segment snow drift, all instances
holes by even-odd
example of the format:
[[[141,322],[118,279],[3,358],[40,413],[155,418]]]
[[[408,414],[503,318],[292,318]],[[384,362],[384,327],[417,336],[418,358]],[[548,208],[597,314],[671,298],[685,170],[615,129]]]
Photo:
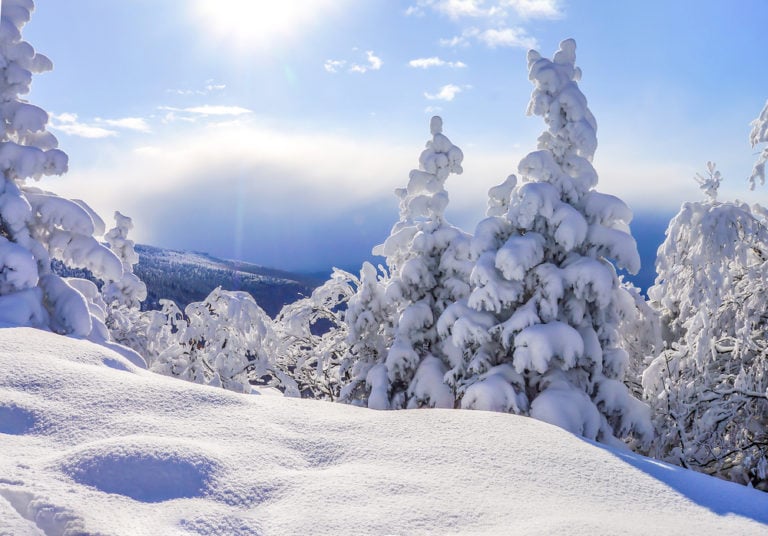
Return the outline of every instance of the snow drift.
[[[765,534],[768,529],[768,495],[747,488],[586,441],[553,426],[527,418],[480,411],[426,410],[379,412],[338,404],[265,396],[243,395],[159,376],[135,367],[120,355],[95,344],[28,328],[0,329],[0,513],[0,534],[19,536],[37,534],[235,534],[593,534],[706,533]]]

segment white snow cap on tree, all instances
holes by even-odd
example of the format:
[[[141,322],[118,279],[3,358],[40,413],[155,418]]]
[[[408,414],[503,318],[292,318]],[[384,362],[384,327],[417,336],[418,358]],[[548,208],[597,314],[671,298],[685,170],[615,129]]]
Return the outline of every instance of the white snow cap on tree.
[[[57,139],[45,129],[49,114],[19,97],[29,92],[33,73],[41,73],[53,69],[50,60],[37,52],[21,38],[21,29],[30,18],[34,5],[31,0],[2,0],[0,12],[0,241],[0,302],[3,308],[2,320],[9,323],[47,327],[58,332],[102,339],[106,333],[98,313],[99,305],[85,295],[91,293],[87,284],[64,280],[51,272],[51,259],[57,259],[71,267],[88,269],[98,278],[108,281],[121,279],[123,270],[120,260],[92,236],[104,233],[103,223],[84,202],[65,199],[26,184],[26,180],[64,173],[67,169],[68,156],[57,148]]]
[[[470,279],[471,295],[449,306],[438,323],[438,330],[459,349],[447,377],[455,388],[464,408],[510,411],[539,418],[590,438],[611,443],[628,436],[647,440],[651,433],[647,406],[632,397],[623,382],[629,356],[619,345],[618,325],[625,316],[634,313],[632,300],[626,299],[612,262],[635,273],[639,268],[639,256],[628,226],[632,213],[619,198],[594,191],[598,177],[591,163],[597,145],[595,120],[577,83],[582,73],[575,65],[575,41],[565,40],[551,61],[534,50],[528,53],[529,76],[535,87],[527,112],[544,117],[547,128],[539,138],[538,149],[521,160],[518,171],[522,184],[513,176],[489,192],[489,217],[478,225],[471,249],[475,260]]]

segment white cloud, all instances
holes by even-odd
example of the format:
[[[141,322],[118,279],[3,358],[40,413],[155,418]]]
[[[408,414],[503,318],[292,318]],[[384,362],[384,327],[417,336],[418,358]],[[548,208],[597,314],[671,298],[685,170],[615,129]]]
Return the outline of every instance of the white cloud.
[[[383,64],[382,60],[373,53],[373,51],[366,51],[367,64],[353,64],[350,68],[350,72],[364,73],[370,70],[379,70]]]
[[[521,17],[527,19],[555,19],[562,18],[563,14],[559,0],[505,0],[504,4],[508,5]]]
[[[424,95],[428,100],[439,100],[449,102],[454,100],[455,96],[464,90],[461,87],[454,84],[448,84],[441,87],[437,93],[432,94],[425,92]]]
[[[526,49],[538,48],[538,44],[535,38],[529,36],[523,28],[517,27],[515,28],[491,29],[480,32],[476,38],[492,48],[501,47],[516,47]]]
[[[151,128],[149,124],[145,119],[137,117],[129,117],[114,119],[95,118],[92,122],[84,122],[80,120],[77,114],[67,112],[59,114],[51,114],[51,119],[49,124],[51,128],[70,135],[75,136],[92,139],[96,139],[119,136],[119,131],[114,129],[129,130],[145,133],[151,132]]]
[[[513,27],[497,29],[491,29],[481,30],[476,27],[471,27],[464,30],[460,36],[455,36],[449,39],[440,39],[440,45],[448,47],[456,47],[469,45],[471,41],[480,42],[492,48],[501,47],[514,47],[526,49],[538,48],[538,43],[536,39],[528,34],[524,28],[520,27]]]
[[[137,224],[137,239],[151,242],[155,227],[163,227],[163,216],[155,213],[149,205],[164,199],[185,200],[168,207],[173,212],[187,213],[191,210],[207,214],[206,197],[215,197],[222,191],[237,192],[244,183],[253,212],[287,215],[290,211],[315,212],[335,217],[339,210],[377,199],[388,199],[396,216],[397,201],[391,193],[394,188],[407,182],[408,173],[420,151],[419,144],[406,147],[395,143],[329,135],[317,132],[290,133],[249,123],[236,125],[181,126],[171,134],[155,135],[150,146],[142,141],[129,150],[107,153],[88,168],[78,166],[49,185],[60,195],[85,199],[100,214],[112,214],[116,209],[132,216]],[[93,189],[92,185],[105,176],[110,176],[110,188]],[[428,123],[425,119],[424,140],[428,137]],[[296,147],[301,147],[302,158],[296,158]],[[386,162],[380,160],[381,154],[388,154]],[[379,162],[373,169],[370,162]],[[362,175],[370,178],[360,182]]]
[[[475,27],[470,27],[463,30],[461,35],[450,38],[440,40],[440,45],[448,47],[461,47],[468,46],[471,40],[475,39],[476,40],[481,33],[479,29]]]
[[[328,59],[324,64],[324,68],[326,72],[332,73],[336,73],[343,69],[346,64],[346,60],[332,60]]]
[[[166,106],[162,106],[157,109],[172,112],[165,117],[171,119],[177,119],[176,113],[182,113],[206,116],[240,116],[253,113],[249,109],[237,106],[211,105],[202,105],[200,106],[181,108]]]
[[[496,21],[504,21],[515,17],[528,20],[535,19],[554,19],[563,17],[560,0],[417,0],[416,4],[406,9],[406,15],[423,15],[427,8],[457,21],[465,18],[478,19],[492,19]]]
[[[382,59],[374,55],[372,51],[367,51],[366,53],[370,66],[372,70],[379,70],[383,64]]]
[[[348,72],[361,74],[370,71],[380,70],[383,64],[383,62],[381,58],[375,55],[373,51],[369,50],[365,52],[365,63],[351,63],[346,60],[326,60],[324,64],[325,71],[331,73],[337,73],[344,69],[349,64]]]
[[[438,57],[431,57],[427,58],[420,58],[409,61],[409,66],[415,68],[427,69],[433,67],[441,67],[445,66],[451,68],[465,68],[466,64],[460,61],[455,62],[445,61]]]
[[[64,113],[60,114],[50,114],[49,127],[69,135],[91,139],[98,139],[117,136],[119,132],[94,125],[80,122],[77,115],[72,113]]]
[[[222,91],[226,89],[226,84],[216,82],[212,79],[206,80],[205,86],[201,89],[171,89],[166,91],[169,93],[185,96],[193,96],[191,95],[203,96]]]
[[[207,105],[203,105],[201,106],[185,108],[183,111],[204,115],[234,116],[238,116],[252,113],[252,111],[243,107],[235,106]]]
[[[424,15],[424,10],[420,7],[416,5],[412,5],[414,6],[410,6],[405,10],[404,14],[407,16],[419,16],[419,17]]]
[[[128,118],[114,119],[106,119],[96,118],[96,122],[112,127],[137,131],[146,133],[152,131],[146,120],[142,118],[132,117],[126,117]]]
[[[441,46],[455,48],[453,47],[466,46],[469,44],[469,41],[465,35],[461,35],[450,38],[442,38],[438,41]]]
[[[483,7],[486,3],[482,0],[439,0],[431,3],[431,7],[437,11],[455,20],[465,17],[471,17],[475,18],[484,17],[490,17],[499,14],[500,7],[493,5],[489,7]]]
[[[208,81],[207,85],[205,87],[206,91],[209,93],[220,91],[222,91],[227,88],[226,84],[219,84],[215,83],[212,81]]]
[[[491,47],[517,47],[526,49],[539,47],[536,40],[520,23],[538,19],[558,19],[564,16],[560,0],[417,0],[413,12],[423,12],[428,9],[446,16],[460,24],[466,21],[471,21],[472,26],[464,27],[459,35],[440,39],[440,45],[448,47],[467,46],[473,42],[478,42]]]

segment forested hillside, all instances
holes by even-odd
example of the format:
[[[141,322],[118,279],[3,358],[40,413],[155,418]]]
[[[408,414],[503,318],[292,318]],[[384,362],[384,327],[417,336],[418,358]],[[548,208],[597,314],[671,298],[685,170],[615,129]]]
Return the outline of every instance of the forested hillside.
[[[321,282],[311,277],[267,268],[244,262],[218,259],[205,253],[179,251],[138,244],[135,248],[140,260],[134,269],[136,274],[147,285],[147,299],[142,305],[142,310],[159,309],[159,299],[170,299],[177,303],[182,309],[191,302],[202,301],[216,287],[232,290],[241,290],[249,293],[269,315],[274,317],[284,305],[310,294]]]

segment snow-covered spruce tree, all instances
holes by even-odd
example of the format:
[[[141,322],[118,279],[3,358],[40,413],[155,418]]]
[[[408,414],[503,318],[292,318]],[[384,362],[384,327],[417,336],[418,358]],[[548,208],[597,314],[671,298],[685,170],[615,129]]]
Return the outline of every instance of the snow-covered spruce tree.
[[[595,191],[598,176],[591,163],[597,145],[596,122],[577,83],[581,73],[575,66],[575,41],[565,40],[551,61],[530,50],[528,55],[529,77],[535,86],[527,113],[542,116],[548,129],[539,137],[538,150],[527,155],[518,166],[523,185],[515,188],[515,177],[491,191],[490,217],[479,224],[471,247],[475,264],[471,276],[471,295],[447,309],[440,321],[440,331],[462,350],[449,375],[461,397],[461,407],[507,411],[538,418],[589,438],[610,443],[633,436],[647,441],[652,432],[647,406],[632,396],[623,381],[628,362],[627,352],[621,348],[618,327],[626,315],[635,314],[627,309],[628,300],[612,263],[633,273],[639,269],[639,256],[628,226],[632,213],[621,199]]]
[[[469,237],[466,233],[448,223],[443,216],[449,199],[444,184],[450,173],[461,173],[462,153],[442,132],[442,119],[434,116],[429,123],[432,137],[419,159],[419,169],[411,170],[407,187],[395,190],[400,202],[400,218],[383,244],[374,248],[374,254],[385,255],[390,277],[379,282],[371,266],[364,267],[359,298],[351,300],[347,318],[351,336],[364,333],[367,338],[363,340],[350,340],[352,365],[348,360],[343,369],[350,374],[343,379],[342,400],[378,409],[391,409],[425,407],[454,407],[454,397],[451,389],[443,381],[447,360],[445,347],[436,330],[436,320],[449,304],[467,295]],[[383,311],[389,318],[380,330],[372,329]],[[374,288],[383,285],[383,293]]]
[[[281,371],[273,368],[271,356],[277,352],[277,341],[271,319],[256,303],[248,293],[236,291],[226,291],[216,288],[204,301],[190,303],[183,314],[173,302],[161,299],[162,311],[149,312],[150,321],[147,333],[148,361],[152,371],[198,383],[216,386],[240,392],[250,392],[250,379],[257,380],[264,376],[268,376],[294,396],[298,395],[294,382]]]
[[[143,321],[139,306],[147,297],[147,286],[134,274],[134,267],[140,259],[134,248],[134,242],[128,238],[128,233],[133,227],[132,219],[118,212],[114,213],[116,225],[104,235],[106,241],[110,248],[122,262],[123,268],[123,277],[119,280],[103,284],[102,296],[107,306],[106,317],[106,324],[112,339],[117,342],[125,345],[143,354],[146,349],[144,345],[146,325]]]
[[[349,299],[344,316],[344,324],[347,337],[345,342],[347,350],[340,363],[339,372],[340,389],[339,400],[349,404],[368,406],[371,392],[367,374],[378,364],[383,363],[386,358],[388,346],[391,345],[394,322],[392,311],[392,303],[388,301],[385,293],[387,276],[383,269],[381,276],[373,265],[364,261],[361,271],[357,291]],[[381,400],[371,402],[372,407],[385,407],[388,403],[388,392],[380,392]],[[386,372],[379,367],[379,372]],[[385,383],[383,378],[379,383]]]
[[[105,282],[122,278],[122,264],[116,256],[93,237],[104,233],[104,223],[84,202],[68,200],[26,184],[29,179],[37,180],[46,175],[60,175],[67,170],[68,156],[57,148],[57,139],[45,129],[49,117],[45,111],[20,98],[29,92],[33,73],[45,72],[53,68],[50,60],[33,49],[21,36],[21,29],[29,19],[34,6],[32,0],[2,0],[0,10],[0,322],[49,328],[56,332],[104,340],[108,335],[104,322],[104,307],[95,285],[85,280],[67,280],[51,272],[51,261],[56,258],[72,268],[86,268]]]
[[[285,305],[275,319],[275,331],[279,344],[274,364],[290,375],[296,383],[300,396],[319,399],[337,400],[339,396],[341,363],[348,350],[347,337],[349,333],[342,317],[348,302],[360,286],[360,281],[350,273],[339,269],[334,269],[330,279],[312,292],[311,296]]]
[[[697,179],[708,197],[705,202],[686,202],[668,227],[665,241],[658,251],[656,284],[648,290],[651,303],[661,314],[667,348],[652,362],[643,375],[645,395],[653,407],[657,435],[649,451],[651,456],[768,491],[768,315],[765,307],[768,290],[768,233],[765,210],[739,202],[717,202],[716,197],[721,175],[710,162],[708,175]]]

